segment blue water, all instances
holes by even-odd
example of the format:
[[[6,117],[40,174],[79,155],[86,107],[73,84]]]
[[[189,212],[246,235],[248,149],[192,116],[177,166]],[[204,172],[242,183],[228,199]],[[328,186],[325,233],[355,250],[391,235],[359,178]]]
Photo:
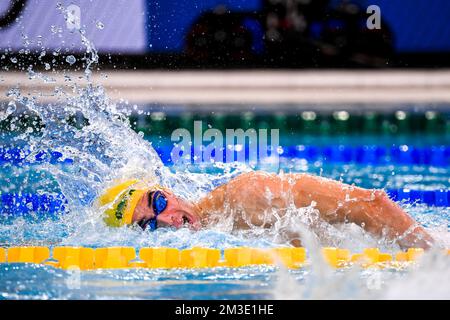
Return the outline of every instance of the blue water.
[[[132,270],[96,271],[82,272],[79,278],[80,282],[80,288],[69,289],[67,282],[74,276],[68,271],[60,270],[45,266],[12,264],[8,265],[0,265],[0,272],[2,279],[0,286],[0,292],[3,298],[48,299],[57,299],[61,298],[72,299],[167,299],[264,299],[271,298],[270,288],[274,281],[274,268],[248,268],[244,270],[236,270],[224,268],[218,269],[167,271],[169,270],[146,270],[142,269]],[[305,271],[299,271],[295,273],[299,276]]]
[[[306,279],[312,275],[313,271],[306,269],[282,271],[274,267],[249,267],[237,269],[227,268],[220,268],[196,270],[156,270],[134,269],[94,271],[86,271],[78,274],[45,266],[31,265],[10,264],[0,266],[0,272],[2,279],[0,286],[1,297],[8,299],[145,299],[254,299],[296,298],[296,296],[284,297],[282,293],[275,291],[281,279],[287,277],[296,285],[302,289],[303,298],[316,298],[314,290]],[[350,285],[347,281],[345,271],[336,271],[331,274],[335,281],[343,281],[342,287],[346,292],[346,298],[362,298],[375,297],[386,285],[365,296],[361,296],[368,279],[372,276],[370,271],[360,272],[358,278]],[[388,270],[383,275],[383,281],[389,281],[402,280],[405,276],[405,272]],[[334,293],[330,293],[329,297],[333,297]]]
[[[0,264],[0,297],[7,299],[228,299],[257,299],[288,298],[282,290],[288,284],[298,294],[297,298],[381,298],[390,290],[392,283],[401,283],[403,278],[411,275],[405,271],[384,270],[375,278],[382,277],[381,289],[368,289],[368,277],[375,277],[366,271],[335,271],[329,279],[344,288],[340,295],[335,296],[316,291],[321,281],[310,268],[292,271],[283,270],[276,267],[257,267],[234,269],[221,268],[198,270],[144,270],[140,269],[86,271],[75,275],[71,272],[48,267],[25,264]],[[205,230],[195,233],[186,229],[176,230],[160,230],[154,233],[123,229],[112,232],[105,227],[93,224],[76,213],[63,211],[58,214],[33,213],[21,215],[1,215],[0,242],[3,247],[14,245],[69,245],[98,247],[119,245],[140,247],[149,246],[168,246],[182,249],[194,246],[201,246],[221,249],[238,246],[268,247],[275,246],[271,235],[257,234],[230,234],[225,230]],[[309,162],[302,159],[285,157],[281,160],[280,169],[287,172],[305,172],[316,174],[369,188],[408,188],[418,190],[449,189],[450,173],[446,167],[395,164],[369,165],[351,163],[315,161]],[[22,165],[3,163],[1,170],[1,183],[8,192],[28,192],[50,194],[60,192],[58,184],[46,167],[38,164]],[[448,233],[450,226],[450,208],[406,203],[402,204],[411,215],[448,245]],[[369,246],[380,245],[376,241],[356,230],[342,230],[335,234],[339,240],[335,245],[349,247],[355,252]],[[185,172],[191,176],[206,175],[217,178],[216,184],[220,184],[224,170],[213,166],[202,166],[190,165],[182,168],[174,166],[170,168],[173,173]],[[71,164],[54,164],[69,172]],[[385,247],[386,251],[394,252],[397,247]],[[73,288],[73,279],[77,279],[77,285]]]

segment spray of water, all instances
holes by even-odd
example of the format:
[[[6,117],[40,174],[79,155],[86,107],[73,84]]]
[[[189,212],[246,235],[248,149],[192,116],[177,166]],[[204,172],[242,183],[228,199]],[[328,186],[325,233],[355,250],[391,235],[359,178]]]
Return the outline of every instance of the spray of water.
[[[77,30],[85,50],[83,79],[73,79],[70,73],[65,73],[64,85],[57,85],[55,79],[51,76],[34,71],[32,67],[26,68],[30,81],[41,81],[47,83],[55,83],[54,93],[55,103],[40,103],[40,93],[32,95],[22,92],[19,86],[10,89],[6,95],[12,100],[1,114],[2,119],[13,118],[10,125],[14,127],[16,106],[28,117],[32,116],[38,118],[39,128],[32,124],[19,134],[10,136],[10,145],[14,147],[20,146],[29,152],[24,165],[18,168],[6,163],[1,169],[9,176],[4,179],[9,183],[1,187],[3,192],[53,194],[62,193],[67,200],[66,211],[58,217],[56,222],[51,220],[41,221],[37,224],[27,224],[24,218],[15,219],[12,224],[2,224],[1,241],[8,243],[21,244],[40,241],[45,244],[44,238],[50,233],[55,235],[48,238],[47,245],[56,243],[100,246],[109,244],[152,245],[167,243],[164,239],[159,241],[144,233],[126,227],[113,232],[103,224],[99,213],[92,209],[92,203],[103,190],[117,181],[133,178],[160,184],[173,189],[175,193],[192,200],[197,199],[222,182],[241,172],[249,169],[245,166],[227,165],[217,168],[223,172],[218,175],[194,174],[181,170],[171,171],[164,166],[149,142],[144,139],[143,134],[132,130],[128,117],[132,112],[126,104],[118,104],[109,100],[103,88],[92,82],[92,71],[98,62],[99,57],[94,45],[87,37],[83,29]],[[36,163],[36,157],[49,150],[60,153],[64,156],[59,160],[72,159],[70,165],[63,165],[49,161]],[[181,230],[178,234],[184,238],[182,242],[186,242],[191,237],[188,230]],[[58,3],[58,8],[66,19],[70,18],[63,6]],[[73,59],[69,57],[68,66],[73,65]],[[52,232],[38,232],[41,228]]]

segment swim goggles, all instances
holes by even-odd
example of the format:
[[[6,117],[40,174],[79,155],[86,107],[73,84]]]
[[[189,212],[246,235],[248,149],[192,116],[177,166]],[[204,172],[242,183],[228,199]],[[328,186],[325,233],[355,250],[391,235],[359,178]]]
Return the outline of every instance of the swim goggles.
[[[143,229],[145,229],[148,224],[149,228],[153,231],[157,229],[157,216],[163,212],[167,207],[168,201],[165,195],[160,191],[150,191],[148,197],[148,204],[151,209],[152,207],[152,209],[154,213],[154,217],[150,219],[141,221],[137,224]]]

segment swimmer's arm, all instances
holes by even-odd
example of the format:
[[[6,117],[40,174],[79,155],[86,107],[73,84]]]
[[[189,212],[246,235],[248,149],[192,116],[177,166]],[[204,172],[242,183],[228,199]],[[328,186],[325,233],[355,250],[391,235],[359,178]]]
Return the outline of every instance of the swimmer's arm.
[[[352,222],[362,227],[367,231],[377,236],[384,236],[392,240],[396,240],[399,245],[404,248],[413,247],[429,248],[433,241],[429,234],[411,217],[388,197],[385,192],[378,190],[369,190],[351,186],[332,180],[304,174],[293,174],[288,176],[292,182],[292,194],[296,207],[302,207],[309,206],[313,201],[322,218],[329,223]]]
[[[251,172],[239,176],[222,186],[214,190],[198,203],[200,214],[205,222],[211,213],[233,212],[236,219],[235,223],[238,228],[249,228],[248,222],[254,225],[268,226],[276,220],[269,221],[260,217],[262,212],[275,208],[282,213],[293,200],[296,207],[308,207],[313,203],[320,213],[321,218],[330,223],[352,222],[362,227],[367,231],[377,236],[383,236],[392,240],[396,240],[401,247],[418,247],[427,248],[434,242],[424,229],[396,204],[390,200],[384,192],[364,189],[347,185],[336,181],[306,174],[289,174],[282,177],[262,172]]]

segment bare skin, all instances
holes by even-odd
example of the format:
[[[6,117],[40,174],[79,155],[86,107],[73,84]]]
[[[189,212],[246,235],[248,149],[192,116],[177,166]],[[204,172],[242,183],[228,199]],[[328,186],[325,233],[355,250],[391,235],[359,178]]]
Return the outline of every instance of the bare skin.
[[[348,222],[352,222],[362,227],[368,232],[378,237],[383,235],[389,239],[394,240],[403,248],[416,247],[427,249],[434,243],[432,237],[411,217],[396,204],[390,200],[384,192],[379,190],[369,190],[351,186],[332,180],[305,174],[286,174],[282,176],[263,172],[250,172],[236,177],[226,184],[215,189],[196,203],[191,203],[176,196],[168,191],[163,191],[168,200],[168,207],[157,218],[158,226],[173,226],[178,228],[187,223],[197,230],[223,215],[233,214],[235,229],[248,229],[250,225],[269,228],[276,222],[275,217],[265,214],[275,208],[279,216],[283,215],[289,205],[293,203],[298,208],[307,207],[313,205],[319,212],[320,218],[331,224]],[[133,215],[133,222],[138,222],[144,219],[152,218],[154,214],[148,206],[148,198],[146,194],[140,201]],[[298,246],[302,244],[297,240],[293,239],[292,244]]]

